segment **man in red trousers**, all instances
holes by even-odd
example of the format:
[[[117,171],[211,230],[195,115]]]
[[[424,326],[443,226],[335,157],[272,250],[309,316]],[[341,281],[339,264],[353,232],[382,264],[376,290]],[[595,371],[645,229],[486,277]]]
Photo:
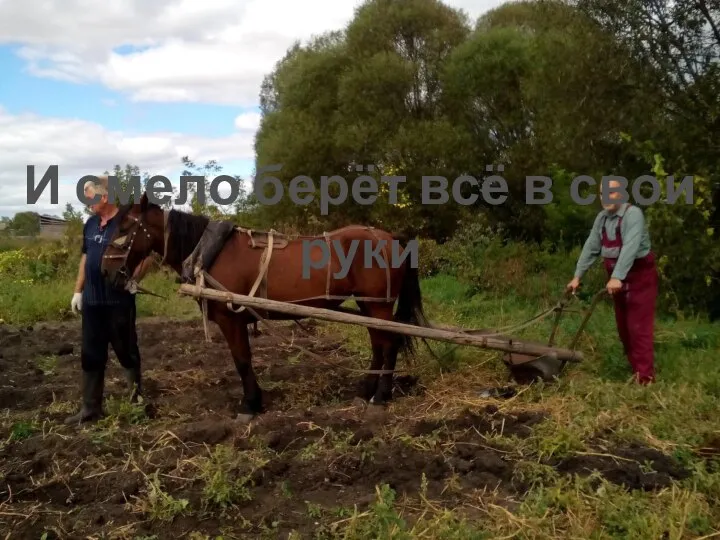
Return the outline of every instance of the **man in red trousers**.
[[[582,277],[600,255],[603,259],[609,280],[606,286],[613,299],[618,332],[626,355],[631,365],[637,382],[647,384],[655,381],[654,356],[654,323],[656,299],[658,287],[658,272],[642,210],[636,206],[618,201],[621,192],[612,191],[608,194],[609,204],[603,203],[603,209],[596,218],[590,234],[585,243],[577,264],[574,279],[566,286],[571,290],[577,290]],[[609,188],[620,187],[620,182],[611,179],[607,184]]]

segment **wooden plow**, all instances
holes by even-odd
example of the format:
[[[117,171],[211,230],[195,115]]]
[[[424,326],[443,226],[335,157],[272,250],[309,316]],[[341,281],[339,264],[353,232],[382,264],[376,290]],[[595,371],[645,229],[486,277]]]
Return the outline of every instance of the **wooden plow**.
[[[487,330],[470,330],[432,325],[427,327],[383,320],[356,314],[243,295],[190,284],[181,284],[178,290],[179,294],[207,300],[234,304],[271,312],[276,312],[301,318],[309,318],[360,326],[422,338],[505,352],[502,359],[518,382],[539,378],[549,380],[560,374],[567,362],[581,362],[584,358],[582,353],[574,349],[604,289],[596,294],[590,307],[584,313],[584,318],[569,348],[555,347],[554,342],[561,318],[573,296],[569,293],[554,307],[518,327],[528,326],[555,312],[555,322],[547,344],[520,340]]]

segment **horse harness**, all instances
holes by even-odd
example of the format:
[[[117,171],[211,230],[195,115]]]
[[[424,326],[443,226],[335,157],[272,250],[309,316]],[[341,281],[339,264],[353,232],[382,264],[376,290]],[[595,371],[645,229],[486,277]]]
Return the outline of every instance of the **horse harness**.
[[[114,240],[111,244],[114,247],[125,252],[117,255],[107,254],[103,254],[103,259],[122,259],[121,266],[118,271],[126,280],[127,285],[126,288],[129,292],[134,293],[140,291],[144,293],[163,298],[165,298],[140,287],[129,273],[127,266],[127,261],[133,245],[139,231],[143,232],[149,241],[151,237],[142,219],[127,215],[137,224],[137,228],[129,235],[129,242],[127,234]],[[169,211],[164,209],[164,251],[162,261],[158,264],[162,265],[165,261],[167,256],[169,233],[168,223],[169,215]]]
[[[267,276],[273,252],[277,250],[285,249],[289,243],[288,236],[271,229],[267,231],[257,231],[236,226],[232,229],[248,236],[248,244],[251,248],[264,250],[260,260],[257,278],[247,296],[254,297],[259,293],[262,298],[267,298]],[[333,300],[344,301],[352,298],[356,301],[395,303],[396,298],[391,296],[391,282],[389,258],[387,251],[387,246],[382,246],[386,273],[386,294],[384,298],[378,297],[341,296],[331,294],[331,286],[332,266],[328,260],[325,294],[296,300],[288,301],[288,303],[297,303],[315,300]],[[192,268],[192,276],[196,281],[196,285],[205,286],[205,281],[215,281],[206,279],[209,275],[204,271],[201,259],[197,251],[202,250],[203,242],[202,237],[196,249],[184,263],[191,263],[195,259],[199,260]],[[332,254],[331,233],[323,232],[322,237],[325,241],[328,248]],[[245,305],[235,309],[229,301],[226,307],[235,313],[240,313],[246,310]],[[375,238],[379,240],[373,227],[365,227]],[[308,238],[317,239],[321,236],[313,236]],[[216,281],[214,287],[218,286]]]

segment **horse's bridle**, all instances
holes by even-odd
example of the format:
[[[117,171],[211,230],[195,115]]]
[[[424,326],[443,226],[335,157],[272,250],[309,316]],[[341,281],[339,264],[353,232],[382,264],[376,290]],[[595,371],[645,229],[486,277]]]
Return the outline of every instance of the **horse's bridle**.
[[[140,219],[130,215],[126,216],[135,221],[136,227],[134,231],[128,235],[122,236],[110,242],[112,246],[125,252],[124,253],[111,255],[107,254],[103,254],[103,259],[122,259],[121,265],[117,272],[121,274],[126,280],[126,288],[131,291],[141,291],[162,298],[165,298],[161,296],[141,288],[132,278],[127,267],[127,260],[132,250],[132,247],[139,231],[144,232],[149,241],[151,237],[142,219],[142,214]],[[167,257],[169,234],[168,223],[169,213],[166,209],[164,212],[164,254],[160,266],[164,263]]]
[[[127,266],[127,261],[138,232],[141,229],[149,240],[151,237],[142,220],[133,216],[127,215],[138,225],[132,233],[130,233],[128,242],[128,235],[125,235],[118,238],[111,242],[112,246],[125,252],[124,253],[111,255],[103,254],[103,259],[122,259],[121,267],[116,271],[119,273],[125,278],[127,282],[132,281]]]

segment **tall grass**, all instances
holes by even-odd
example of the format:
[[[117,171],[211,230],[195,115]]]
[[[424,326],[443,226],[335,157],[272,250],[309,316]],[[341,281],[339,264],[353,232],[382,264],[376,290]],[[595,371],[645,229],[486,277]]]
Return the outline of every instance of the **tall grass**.
[[[0,242],[0,246],[14,248],[0,251],[0,320],[8,324],[27,325],[41,321],[56,320],[71,320],[77,317],[71,313],[70,304],[74,289],[80,258],[79,240],[75,238],[66,238],[60,241],[37,240]],[[139,294],[137,298],[138,316],[160,316],[187,317],[197,313],[197,305],[192,299],[178,296],[174,278],[168,270],[155,268],[144,279],[143,286],[154,293],[165,296],[167,300],[147,295]]]

